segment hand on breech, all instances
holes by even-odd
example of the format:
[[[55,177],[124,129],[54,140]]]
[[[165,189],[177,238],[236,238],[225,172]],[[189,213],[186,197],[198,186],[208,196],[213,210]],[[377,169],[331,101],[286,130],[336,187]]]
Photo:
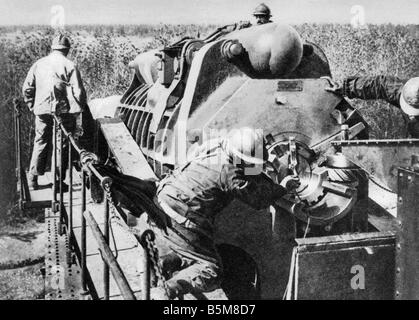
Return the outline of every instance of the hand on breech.
[[[282,180],[280,184],[283,187],[290,193],[295,191],[301,184],[299,177],[294,175],[289,175]]]
[[[343,95],[343,88],[338,82],[333,80],[333,79],[328,76],[323,76],[325,77],[321,77],[321,79],[326,79],[329,83],[330,86],[325,88],[326,91],[341,95]]]

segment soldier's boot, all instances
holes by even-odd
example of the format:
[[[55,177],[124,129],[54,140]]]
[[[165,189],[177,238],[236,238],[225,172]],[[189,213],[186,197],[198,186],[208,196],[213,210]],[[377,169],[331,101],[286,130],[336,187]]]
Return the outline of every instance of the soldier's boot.
[[[69,191],[69,187],[64,181],[66,178],[66,172],[64,169],[61,178],[63,182],[62,183],[63,193],[65,193]],[[60,191],[60,181],[61,180],[57,179],[55,189],[55,193],[59,193]]]
[[[28,185],[31,190],[35,190],[39,189],[38,178],[38,176],[30,173],[28,177]]]

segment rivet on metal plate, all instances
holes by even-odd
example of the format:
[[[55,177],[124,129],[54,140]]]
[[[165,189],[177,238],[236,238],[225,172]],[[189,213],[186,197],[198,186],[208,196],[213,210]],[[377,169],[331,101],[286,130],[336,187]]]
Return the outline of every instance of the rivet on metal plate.
[[[287,103],[287,100],[285,96],[279,95],[278,95],[275,100],[275,101],[278,105],[282,105]]]

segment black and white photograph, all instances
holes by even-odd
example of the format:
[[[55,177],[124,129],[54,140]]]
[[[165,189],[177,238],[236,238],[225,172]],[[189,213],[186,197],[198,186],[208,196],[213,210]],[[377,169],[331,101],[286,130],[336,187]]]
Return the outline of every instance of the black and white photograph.
[[[159,300],[155,318],[189,318],[231,316],[248,319],[262,312],[261,300],[419,300],[419,168],[419,0],[0,0],[0,300]]]

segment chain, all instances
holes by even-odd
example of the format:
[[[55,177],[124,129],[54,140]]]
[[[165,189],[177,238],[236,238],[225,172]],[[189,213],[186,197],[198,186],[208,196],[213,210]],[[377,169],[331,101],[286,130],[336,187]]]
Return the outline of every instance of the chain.
[[[150,233],[146,233],[145,240],[147,248],[147,254],[148,254],[154,270],[156,276],[157,276],[159,283],[163,288],[165,292],[167,297],[170,297],[165,277],[163,275],[162,267],[160,262],[159,261],[159,255],[157,247],[156,248],[154,240],[152,237]]]
[[[159,261],[159,254],[155,242],[151,233],[146,233],[144,239],[146,252],[152,265],[154,271],[159,283],[164,289],[167,297],[169,297],[167,284],[164,276],[163,275],[162,267]],[[110,183],[106,183],[104,187],[105,195],[109,205],[111,214],[110,220],[114,219],[118,225],[128,232],[134,234],[135,237],[142,242],[141,240],[144,233],[142,233],[138,230],[134,228],[128,226],[120,221],[120,217],[116,213],[115,205],[112,198],[110,187]],[[114,245],[116,251],[116,245],[112,230],[112,234]]]
[[[116,211],[114,202],[113,201],[110,188],[110,184],[108,183],[106,183],[104,187],[105,195],[109,206],[110,212],[111,213],[109,219],[109,228],[111,232],[113,243],[115,251],[115,258],[119,257],[118,256],[118,252],[115,238],[112,226],[112,220],[114,217],[118,217],[115,211]]]

